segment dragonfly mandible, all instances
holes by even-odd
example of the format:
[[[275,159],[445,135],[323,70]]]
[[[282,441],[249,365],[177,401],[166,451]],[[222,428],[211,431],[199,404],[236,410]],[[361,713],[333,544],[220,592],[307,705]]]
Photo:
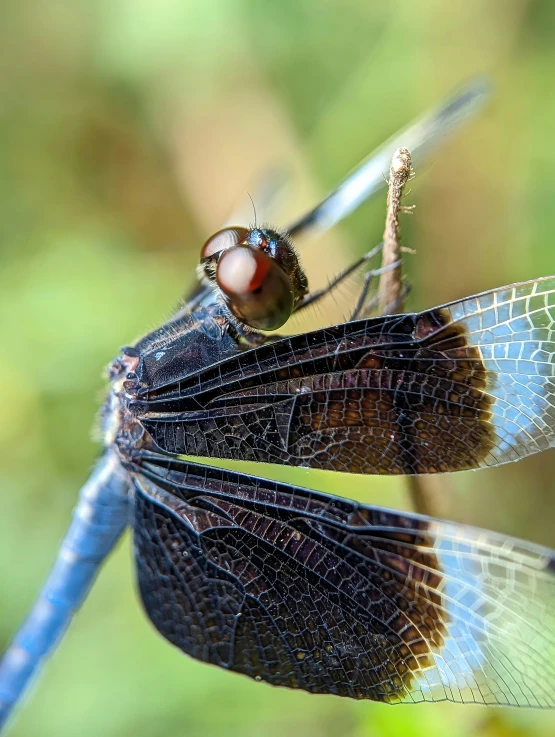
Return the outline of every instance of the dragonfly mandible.
[[[552,447],[555,443],[555,276],[515,284],[419,313],[369,317],[362,299],[349,322],[293,336],[267,335],[321,296],[310,291],[291,240],[311,227],[325,229],[340,220],[381,187],[393,151],[402,143],[411,149],[416,160],[479,107],[487,92],[476,83],[398,135],[360,165],[332,194],[284,232],[263,228],[226,227],[207,240],[201,251],[200,282],[191,300],[159,328],[120,353],[110,367],[110,390],[100,416],[106,451],[80,494],[71,524],[52,571],[29,616],[0,661],[0,724],[5,723],[29,682],[59,640],[87,592],[97,572],[128,524],[132,527],[139,590],[148,616],[164,637],[192,657],[277,685],[384,702],[440,700],[542,707],[555,706],[555,554],[551,550],[491,532],[428,517],[370,506],[303,488],[201,464],[183,456],[259,461],[364,474],[426,474],[494,466]]]

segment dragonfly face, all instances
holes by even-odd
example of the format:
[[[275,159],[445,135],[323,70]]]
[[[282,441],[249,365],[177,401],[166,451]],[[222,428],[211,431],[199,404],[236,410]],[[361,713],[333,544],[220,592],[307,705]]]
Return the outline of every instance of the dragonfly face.
[[[120,414],[115,444],[133,485],[134,535],[139,587],[148,616],[165,637],[191,656],[277,685],[394,703],[403,700],[451,700],[541,706],[553,703],[555,676],[551,654],[555,649],[553,560],[549,552],[481,531],[422,517],[365,506],[304,489],[183,461],[183,455],[258,461],[368,474],[421,474],[493,466],[551,447],[555,441],[554,363],[555,277],[514,285],[420,313],[363,319],[291,337],[269,337],[242,324],[229,294],[223,296],[217,267],[228,250],[254,248],[247,242],[253,232],[236,228],[219,232],[203,246],[201,268],[215,289],[212,297],[190,312],[184,312],[128,349],[113,363],[114,394]],[[277,261],[265,273],[275,268],[288,277],[298,272],[289,249],[287,268]],[[274,308],[264,294],[257,306],[257,321]],[[527,675],[541,670],[541,682]]]
[[[215,287],[223,304],[227,306],[231,317],[236,319],[244,330],[274,330],[281,327],[286,322],[308,292],[308,283],[290,239],[286,235],[270,229],[234,227],[221,230],[209,238],[201,250],[200,276]]]

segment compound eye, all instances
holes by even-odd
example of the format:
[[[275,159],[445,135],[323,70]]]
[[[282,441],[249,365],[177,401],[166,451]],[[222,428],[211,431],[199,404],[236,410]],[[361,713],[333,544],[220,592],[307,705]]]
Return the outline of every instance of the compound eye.
[[[245,241],[249,233],[248,229],[239,226],[235,226],[222,229],[214,234],[206,241],[201,250],[201,259],[208,259],[214,257],[219,253],[239,244]]]
[[[216,281],[226,300],[228,307],[234,316],[253,329],[272,330],[279,328],[287,321],[293,311],[294,299],[292,286],[284,270],[270,257],[260,250],[246,246],[237,246],[226,249],[220,256],[216,271]]]

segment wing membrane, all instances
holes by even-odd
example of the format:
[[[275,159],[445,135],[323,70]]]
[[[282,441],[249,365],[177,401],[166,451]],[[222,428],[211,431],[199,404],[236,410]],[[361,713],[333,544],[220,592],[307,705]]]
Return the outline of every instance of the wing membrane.
[[[140,589],[147,612],[160,633],[191,656],[278,685],[394,703],[401,701],[451,701],[548,707],[555,705],[555,577],[552,551],[486,531],[419,516],[366,506],[304,489],[142,452],[127,466],[135,472],[135,545]]]
[[[311,228],[326,230],[347,216],[357,208],[369,197],[385,187],[385,173],[389,171],[393,154],[401,146],[408,148],[411,152],[413,164],[417,165],[440,143],[462,124],[482,109],[490,95],[490,86],[485,79],[476,79],[448,100],[398,132],[360,163],[323,201],[288,228],[289,235],[295,236]]]
[[[271,462],[361,473],[433,473],[501,464],[555,445],[555,331],[555,276],[506,287],[420,313],[361,320],[271,342],[196,371],[185,365],[171,378],[157,383],[138,366],[138,387],[130,397],[130,407],[160,449],[170,453]],[[179,339],[166,346],[168,355],[180,351]]]

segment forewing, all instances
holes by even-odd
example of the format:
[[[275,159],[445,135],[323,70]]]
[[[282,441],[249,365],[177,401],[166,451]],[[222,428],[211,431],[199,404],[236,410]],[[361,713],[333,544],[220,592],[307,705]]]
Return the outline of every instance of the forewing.
[[[555,581],[552,551],[489,532],[420,516],[371,507],[299,488],[142,452],[129,467],[136,475],[134,538],[140,590],[149,618],[167,639],[193,657],[277,685],[386,702],[437,700],[546,707],[555,705]]]
[[[148,380],[139,363],[138,380],[129,396],[129,407],[150,434],[156,446],[171,453],[278,463],[360,473],[431,473],[481,467],[509,462],[555,445],[555,332],[555,276],[494,290],[421,313],[383,317],[353,322],[271,342],[195,372],[186,367],[170,381],[156,383]]]

